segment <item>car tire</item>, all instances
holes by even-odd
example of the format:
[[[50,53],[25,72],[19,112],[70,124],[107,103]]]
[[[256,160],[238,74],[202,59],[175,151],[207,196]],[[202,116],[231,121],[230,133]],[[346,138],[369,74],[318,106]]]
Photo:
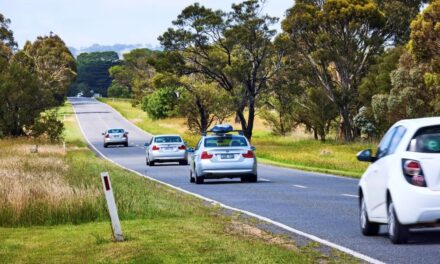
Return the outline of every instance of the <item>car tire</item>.
[[[363,197],[361,197],[360,200],[360,204],[359,219],[361,231],[363,235],[368,236],[374,236],[378,234],[380,229],[380,224],[372,222],[369,221],[368,214],[365,201]]]
[[[195,179],[194,179],[192,171],[190,169],[190,183],[194,183],[195,181]]]
[[[155,166],[155,161],[149,161],[149,166]]]
[[[105,149],[106,148],[109,146],[106,144],[103,145]]]
[[[195,183],[198,184],[202,184],[204,183],[204,179],[203,176],[198,176],[196,172],[195,175]]]
[[[389,238],[393,244],[406,244],[409,236],[409,227],[400,223],[398,219],[395,211],[394,206],[392,201],[391,200],[388,206],[388,228]]]
[[[146,157],[146,165],[149,166],[150,164],[148,157]]]
[[[256,183],[258,180],[258,176],[256,175],[251,175],[248,177],[248,181],[252,183]]]
[[[128,142],[123,144],[125,145],[123,146],[128,147]]]
[[[249,181],[249,176],[241,176],[241,182],[244,183]]]

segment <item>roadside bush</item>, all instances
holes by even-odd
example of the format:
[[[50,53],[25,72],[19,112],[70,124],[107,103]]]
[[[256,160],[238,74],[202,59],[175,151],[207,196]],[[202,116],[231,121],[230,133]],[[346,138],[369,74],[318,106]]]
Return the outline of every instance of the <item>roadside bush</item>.
[[[174,116],[176,113],[177,96],[175,89],[171,88],[162,88],[155,91],[150,95],[143,98],[142,103],[142,109],[149,114],[150,117],[154,120],[161,119]]]
[[[58,120],[57,111],[53,110],[45,113],[38,119],[36,120],[34,125],[32,129],[32,135],[37,137],[42,136],[46,137],[52,142],[57,142],[62,140],[62,134],[64,130],[64,123]]]
[[[108,97],[119,98],[130,98],[131,96],[130,92],[129,92],[128,88],[120,84],[116,83],[113,82],[111,86],[109,88],[107,92]]]

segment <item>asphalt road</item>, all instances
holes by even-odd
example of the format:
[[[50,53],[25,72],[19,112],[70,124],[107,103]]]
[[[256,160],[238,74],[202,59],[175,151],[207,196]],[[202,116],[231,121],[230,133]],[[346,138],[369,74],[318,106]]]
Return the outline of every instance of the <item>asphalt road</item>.
[[[229,180],[206,180],[204,185],[197,185],[189,183],[189,167],[170,163],[151,167],[145,166],[145,151],[142,145],[149,140],[150,135],[144,132],[131,123],[109,106],[91,99],[83,98],[70,98],[85,136],[96,149],[108,158],[119,164],[155,179],[214,200],[226,205],[256,214],[317,237],[386,263],[440,263],[440,229],[413,230],[409,243],[405,245],[394,245],[388,240],[385,227],[382,226],[380,235],[375,237],[363,237],[359,231],[358,218],[357,180],[341,177],[306,172],[263,165],[258,166],[259,178],[258,183],[240,183],[239,179]],[[123,128],[129,131],[129,147],[115,147],[103,148],[101,133],[108,128]]]

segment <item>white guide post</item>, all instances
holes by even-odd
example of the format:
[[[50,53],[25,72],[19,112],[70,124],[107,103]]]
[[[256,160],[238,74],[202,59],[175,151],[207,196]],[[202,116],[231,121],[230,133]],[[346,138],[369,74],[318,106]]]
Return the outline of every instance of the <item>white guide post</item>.
[[[111,219],[112,228],[114,239],[119,242],[120,241],[124,241],[124,240],[118,214],[112,189],[110,178],[108,172],[105,172],[101,173],[101,178],[103,185],[105,196],[107,202],[109,214]]]

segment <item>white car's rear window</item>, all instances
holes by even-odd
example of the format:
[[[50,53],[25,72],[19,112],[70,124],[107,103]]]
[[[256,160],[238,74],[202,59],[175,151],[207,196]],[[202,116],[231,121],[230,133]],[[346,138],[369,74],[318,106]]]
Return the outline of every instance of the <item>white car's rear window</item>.
[[[431,127],[426,127],[419,129],[411,141],[408,150],[410,151],[424,153],[440,153],[440,126],[433,126]]]
[[[109,129],[108,132],[109,134],[118,133],[124,133],[124,130],[122,129]]]
[[[243,147],[248,146],[246,139],[242,136],[220,136],[218,137],[210,137],[205,139],[204,146],[207,147]]]
[[[156,137],[154,141],[156,143],[181,143],[182,141],[182,139],[178,136],[164,136],[160,137]]]

